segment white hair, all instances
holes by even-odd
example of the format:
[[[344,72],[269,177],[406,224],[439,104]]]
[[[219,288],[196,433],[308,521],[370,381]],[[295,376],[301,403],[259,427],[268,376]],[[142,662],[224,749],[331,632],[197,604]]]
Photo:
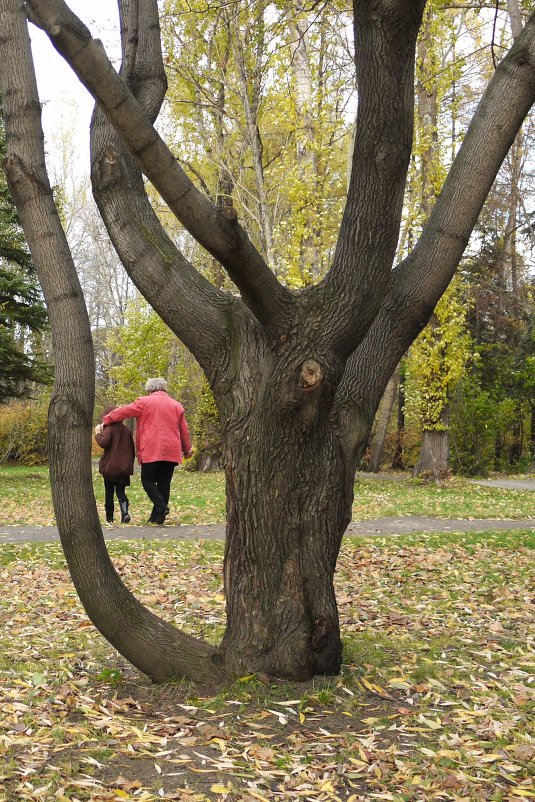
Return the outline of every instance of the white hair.
[[[166,380],[162,377],[158,377],[154,378],[149,378],[146,383],[145,389],[148,394],[161,390],[166,391],[168,384]]]

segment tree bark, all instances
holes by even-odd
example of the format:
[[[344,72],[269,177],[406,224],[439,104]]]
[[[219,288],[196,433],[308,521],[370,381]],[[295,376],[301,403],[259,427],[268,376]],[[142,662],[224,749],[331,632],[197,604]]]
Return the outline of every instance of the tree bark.
[[[518,0],[507,0],[507,7],[510,20],[512,33],[515,39],[519,36],[523,28],[523,22]]]
[[[395,470],[405,470],[404,455],[405,413],[405,368],[400,369],[398,391],[397,418],[396,438],[393,457],[391,467]]]
[[[225,664],[230,672],[259,671],[303,681],[316,674],[338,674],[341,662],[341,645],[333,577],[342,536],[351,518],[355,464],[346,459],[341,438],[333,434],[328,413],[332,396],[321,366],[312,360],[305,361],[297,371],[291,348],[278,359],[268,361],[269,369],[256,374],[252,410],[245,425],[236,426],[228,433],[225,466],[227,493],[227,532],[224,571],[227,612],[227,627],[221,649]],[[248,364],[267,361],[264,347],[245,353]],[[242,397],[244,407],[251,399]]]
[[[444,479],[448,475],[449,469],[449,430],[424,430],[418,463],[415,469],[415,476],[427,478],[431,478],[437,481]]]
[[[524,433],[523,418],[523,411],[521,403],[517,403],[515,410],[515,417],[512,428],[512,442],[509,451],[509,464],[512,468],[517,464],[522,457],[523,449],[523,437]]]
[[[312,76],[309,52],[311,46],[310,39],[310,21],[302,2],[297,2],[294,16],[290,23],[291,43],[291,61],[294,77],[297,124],[296,136],[297,162],[301,173],[311,178],[315,176],[315,184],[307,202],[314,207],[315,213],[313,217],[314,222],[303,236],[301,244],[301,257],[302,273],[305,279],[305,283],[310,283],[310,278],[317,280],[319,273],[320,253],[314,236],[318,210],[318,160],[314,143],[315,133],[314,112],[312,106]],[[304,267],[307,273],[303,273]]]
[[[375,473],[379,471],[382,460],[387,429],[398,389],[400,370],[397,368],[387,385],[376,416],[376,427],[372,441],[370,457],[368,467],[369,471]]]

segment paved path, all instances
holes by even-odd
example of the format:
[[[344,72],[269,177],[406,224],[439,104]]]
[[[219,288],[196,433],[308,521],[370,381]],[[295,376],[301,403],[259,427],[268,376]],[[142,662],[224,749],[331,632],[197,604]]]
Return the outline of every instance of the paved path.
[[[397,535],[420,532],[487,531],[518,529],[522,530],[535,529],[535,518],[526,520],[452,519],[437,518],[422,516],[381,517],[365,521],[355,521],[349,524],[346,535],[380,536]],[[119,525],[112,527],[104,527],[104,535],[106,540],[120,539],[125,540],[145,539],[150,540],[195,540],[206,539],[223,541],[225,537],[225,524],[220,524],[191,526],[174,526],[170,525],[162,527],[146,526]],[[59,539],[57,527],[51,526],[8,526],[0,526],[0,544],[43,542],[57,542]]]
[[[472,483],[490,487],[495,487],[511,489],[528,490],[535,491],[535,479],[531,478],[525,479],[489,479],[485,480],[481,479],[475,480],[468,480]]]
[[[491,487],[497,487],[507,489],[530,490],[535,492],[535,476],[522,479],[509,479],[505,478],[489,479],[468,479],[470,483]],[[357,472],[357,476],[366,480],[397,481],[405,481],[414,478],[410,472],[382,473]]]
[[[381,536],[422,532],[485,531],[513,529],[522,530],[535,529],[535,503],[534,505],[534,518],[525,520],[451,519],[417,516],[384,517],[365,521],[353,521],[347,529],[347,535]],[[206,539],[223,541],[225,537],[225,524],[220,524],[207,525],[154,527],[145,525],[104,527],[105,540],[122,539],[193,540]],[[0,525],[0,544],[8,544],[30,542],[57,542],[59,539],[57,527],[51,526],[22,526]],[[474,483],[487,486],[535,491],[535,477],[525,479],[504,479],[470,480]],[[408,473],[369,473],[359,472],[358,476],[367,479],[376,479],[394,481],[401,481],[412,478]]]

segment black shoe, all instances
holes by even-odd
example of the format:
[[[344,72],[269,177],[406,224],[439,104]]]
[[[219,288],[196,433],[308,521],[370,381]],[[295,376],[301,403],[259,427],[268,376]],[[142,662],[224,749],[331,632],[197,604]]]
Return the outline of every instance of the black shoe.
[[[121,523],[128,523],[131,521],[131,517],[129,514],[128,509],[128,505],[129,507],[128,501],[124,502],[120,502],[121,516]]]
[[[106,516],[106,522],[109,523],[113,523],[114,519],[114,515],[112,511],[112,513],[108,513],[107,511]]]

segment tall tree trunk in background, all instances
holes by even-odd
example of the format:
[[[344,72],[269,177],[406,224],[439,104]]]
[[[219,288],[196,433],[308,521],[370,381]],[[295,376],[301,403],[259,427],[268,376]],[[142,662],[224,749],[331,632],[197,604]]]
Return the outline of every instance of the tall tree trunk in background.
[[[255,5],[255,13],[261,23],[259,27],[260,31],[256,42],[252,70],[248,70],[244,46],[247,36],[247,31],[242,35],[240,24],[240,2],[230,12],[231,16],[230,21],[232,48],[238,72],[241,96],[246,122],[247,138],[251,153],[257,189],[259,222],[263,243],[263,249],[269,266],[274,268],[273,241],[273,231],[270,210],[267,197],[266,183],[264,179],[263,147],[258,120],[260,100],[260,86],[262,79],[265,54],[264,28],[263,21],[266,4],[264,0]]]
[[[393,470],[405,470],[404,453],[405,415],[405,370],[403,365],[400,370],[398,389],[397,418],[396,434],[394,452],[391,466]]]
[[[374,473],[378,472],[382,463],[386,433],[398,390],[400,371],[398,366],[388,383],[380,403],[375,422],[375,429],[372,440],[368,470]]]
[[[214,110],[213,114],[217,152],[216,157],[218,169],[215,203],[220,207],[233,207],[232,195],[234,187],[234,181],[226,163],[227,154],[225,144],[225,117],[227,113],[226,108],[226,79],[231,50],[231,35],[230,26],[225,22],[223,13],[217,19],[225,24],[228,34],[223,52],[216,52],[213,57],[218,62],[217,66],[221,73],[221,77],[218,83],[217,92],[214,102]],[[216,258],[211,259],[215,287],[223,288],[225,283],[225,272]]]
[[[506,218],[501,257],[498,267],[504,293],[510,291],[517,297],[519,292],[518,256],[517,252],[516,239],[519,211],[521,203],[520,190],[520,181],[522,176],[523,164],[524,136],[521,130],[513,143],[508,160],[510,167],[510,179],[508,183],[508,195],[506,204]]]
[[[317,189],[318,162],[315,147],[315,124],[312,105],[313,96],[311,67],[309,55],[310,41],[310,21],[302,3],[298,1],[295,15],[290,22],[290,30],[293,42],[291,48],[294,79],[297,120],[296,142],[297,150],[297,160],[302,174],[314,180],[311,197],[307,201],[317,207],[318,202]],[[315,280],[319,278],[320,255],[318,247],[315,241],[314,230],[309,228],[303,239],[301,249],[301,264],[305,266],[309,275]]]
[[[517,403],[515,407],[515,418],[512,430],[512,442],[509,451],[509,464],[512,468],[519,462],[522,457],[523,449],[524,430],[523,421],[523,411],[521,403]]]
[[[420,164],[421,184],[421,204],[424,221],[429,218],[439,190],[440,154],[438,130],[438,93],[436,69],[433,57],[437,44],[434,40],[432,27],[434,18],[434,9],[430,5],[424,13],[424,17],[418,50],[417,113],[419,122],[421,142]],[[447,429],[438,428],[434,430],[424,429],[419,459],[415,474],[432,472],[438,480],[447,474],[449,459],[449,435]],[[447,420],[449,416],[446,407],[442,416],[443,420]]]
[[[511,24],[511,30],[515,40],[521,33],[523,28],[523,22],[518,0],[507,0],[507,8]]]
[[[502,468],[502,455],[504,443],[502,434],[498,433],[495,438],[494,445],[494,470],[499,472]]]
[[[504,234],[503,259],[503,273],[505,277],[508,266],[510,268],[511,288],[514,295],[518,297],[519,287],[518,264],[516,244],[517,221],[520,204],[520,179],[522,174],[524,142],[524,133],[520,130],[510,151],[511,176],[510,184],[509,205],[506,226]],[[521,33],[523,26],[518,0],[507,0],[507,5],[513,37],[516,39]],[[507,281],[503,285],[507,287]]]
[[[439,189],[437,177],[439,170],[438,106],[437,95],[437,80],[431,61],[434,44],[432,26],[434,14],[430,6],[424,14],[424,19],[418,45],[418,78],[416,87],[417,99],[417,111],[422,143],[420,155],[421,195],[421,204],[424,221],[428,219]]]

